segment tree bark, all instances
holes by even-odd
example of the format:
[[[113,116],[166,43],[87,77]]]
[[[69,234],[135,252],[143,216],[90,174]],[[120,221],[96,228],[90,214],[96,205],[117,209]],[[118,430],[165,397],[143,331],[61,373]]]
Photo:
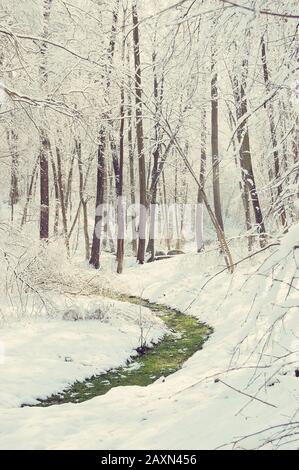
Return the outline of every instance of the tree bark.
[[[125,97],[124,90],[124,84],[122,81],[121,88],[120,123],[119,144],[119,193],[117,203],[117,220],[118,226],[117,249],[117,273],[121,274],[123,270],[124,250],[125,220],[125,212],[123,194],[123,178],[124,156],[124,126],[125,122],[124,107],[124,101]],[[124,65],[125,59],[125,16],[126,10],[124,10],[123,23],[123,31],[122,54],[122,62]]]
[[[206,131],[207,133],[206,124],[206,119],[207,119],[205,106],[203,107],[201,115],[201,141],[200,168],[199,181],[202,188],[204,188],[205,184],[206,164]],[[197,248],[197,252],[201,252],[204,248],[203,225],[203,198],[202,193],[198,187],[197,201],[196,220],[196,234]]]
[[[135,65],[135,81],[136,121],[136,131],[138,156],[139,178],[140,205],[139,216],[139,241],[138,246],[137,259],[140,264],[144,264],[145,252],[146,222],[147,203],[146,196],[146,185],[145,162],[144,149],[143,126],[142,103],[142,95],[141,72],[140,58],[139,35],[138,17],[136,0],[133,0],[132,10],[133,26],[134,63]]]
[[[100,266],[100,253],[102,226],[105,180],[105,161],[106,133],[103,122],[100,127],[97,157],[96,203],[95,214],[95,218],[91,251],[89,263],[91,265],[97,270]],[[119,0],[117,0],[115,8],[113,12],[111,34],[108,52],[107,80],[106,85],[106,102],[109,96],[110,82],[110,77],[115,48],[116,33],[116,29],[118,18]],[[103,117],[109,122],[109,112],[105,112]]]
[[[278,146],[274,118],[274,110],[273,105],[270,100],[265,106],[268,110],[268,114],[270,129],[271,140],[273,149],[274,165],[274,169],[275,183],[279,183],[277,187],[278,204],[279,206],[278,212],[280,220],[285,232],[287,231],[287,222],[285,209],[284,204],[280,201],[283,189],[282,185],[279,181],[281,175],[280,172],[280,159],[277,147]],[[267,62],[266,51],[266,47],[265,43],[264,36],[262,36],[261,41],[261,50],[262,58],[263,74],[265,85],[266,91],[269,92],[271,87],[270,86],[269,74]]]
[[[211,141],[212,161],[213,183],[213,189],[214,207],[215,215],[217,219],[219,225],[224,232],[224,227],[222,215],[220,187],[219,168],[218,128],[218,100],[217,77],[217,73],[215,70],[215,62],[214,53],[212,53],[211,74],[212,75],[211,82]]]
[[[78,161],[79,183],[79,190],[80,200],[82,208],[83,218],[83,227],[85,247],[85,259],[89,261],[90,251],[89,243],[88,221],[87,202],[84,196],[84,179],[83,172],[82,151],[81,142],[76,140],[75,144]]]
[[[40,239],[48,240],[49,236],[49,163],[50,143],[45,131],[45,122],[42,122],[42,127],[40,131],[41,142],[40,157]],[[47,92],[48,73],[47,70],[47,42],[41,42],[41,57],[40,74],[42,85]],[[43,31],[42,35],[44,39],[47,39],[49,34],[49,23],[52,0],[44,0],[43,7]]]
[[[241,121],[241,125],[239,126],[237,135],[240,143],[240,164],[242,173],[242,177],[248,189],[251,199],[258,233],[259,233],[260,244],[262,248],[265,243],[266,234],[262,211],[257,190],[251,156],[249,133],[247,122],[244,117],[247,113],[247,101],[245,89],[246,85],[246,81],[244,75],[240,84],[235,76],[234,81],[234,94],[236,102],[237,119]],[[247,69],[246,64],[244,64],[244,68]]]

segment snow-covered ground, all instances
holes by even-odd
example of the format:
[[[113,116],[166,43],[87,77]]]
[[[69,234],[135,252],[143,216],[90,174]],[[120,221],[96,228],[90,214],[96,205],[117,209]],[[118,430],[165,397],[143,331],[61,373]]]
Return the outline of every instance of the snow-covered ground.
[[[28,325],[22,321],[17,328],[8,326],[1,330],[1,337],[8,341],[8,359],[12,356],[13,368],[6,362],[0,366],[2,388],[5,383],[0,420],[0,448],[47,449],[214,449],[224,445],[246,448],[299,447],[299,379],[294,375],[299,366],[299,339],[298,276],[299,250],[294,248],[299,239],[298,225],[283,239],[282,246],[272,248],[239,265],[232,276],[224,272],[215,276],[221,269],[222,258],[215,252],[181,255],[171,259],[141,266],[128,267],[121,277],[104,271],[98,274],[99,280],[104,278],[119,291],[140,295],[153,301],[164,303],[196,316],[213,327],[215,331],[203,348],[187,361],[181,370],[147,387],[118,387],[101,396],[79,404],[68,404],[46,408],[17,408],[20,403],[63,387],[67,382],[87,375],[91,372],[122,363],[130,353],[138,340],[138,328],[122,320],[104,324],[91,320],[72,322],[54,320],[47,323],[39,320]],[[123,305],[127,311],[133,311],[135,306]],[[155,335],[161,334],[161,326],[157,324]],[[74,362],[65,362],[65,356],[73,357]],[[237,443],[241,437],[253,435]]]
[[[0,408],[11,407],[17,407],[25,403],[30,404],[37,403],[36,398],[44,398],[63,389],[68,385],[74,382],[125,364],[127,359],[132,355],[136,354],[135,348],[140,345],[140,325],[147,333],[147,342],[156,342],[163,336],[165,329],[161,320],[155,316],[146,308],[92,296],[87,299],[82,296],[76,298],[76,303],[70,304],[70,299],[64,299],[69,305],[65,305],[58,314],[62,319],[53,319],[34,317],[30,319],[24,319],[1,329],[2,353],[0,401]]]

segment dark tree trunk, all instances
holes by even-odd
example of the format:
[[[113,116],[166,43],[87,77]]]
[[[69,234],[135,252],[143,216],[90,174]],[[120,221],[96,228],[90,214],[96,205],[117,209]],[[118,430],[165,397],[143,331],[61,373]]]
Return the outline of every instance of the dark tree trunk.
[[[91,255],[89,263],[97,269],[98,269],[100,265],[99,260],[101,239],[102,225],[103,211],[104,197],[105,175],[105,159],[104,155],[105,149],[105,131],[103,127],[100,130],[98,150],[97,159],[97,173],[96,196],[95,221],[91,251]]]
[[[40,239],[45,239],[46,241],[49,237],[49,167],[48,162],[49,158],[50,144],[48,139],[44,134],[41,141],[40,160]]]
[[[117,273],[121,274],[123,270],[124,250],[125,221],[125,215],[123,195],[123,178],[124,156],[124,131],[125,117],[124,102],[125,98],[124,89],[124,82],[121,85],[121,94],[120,117],[120,123],[119,146],[119,193],[117,203],[117,220],[118,226],[117,249]],[[122,55],[122,62],[124,65],[125,59],[125,16],[126,11],[124,11],[123,22],[123,32]]]
[[[14,206],[18,203],[20,195],[19,196],[18,179],[19,156],[18,152],[17,139],[18,141],[17,135],[14,130],[12,130],[7,132],[7,138],[11,155],[11,178],[10,193],[11,215],[11,219],[13,222],[14,214]]]
[[[140,206],[139,229],[139,238],[137,258],[140,264],[144,264],[145,252],[146,222],[147,203],[146,196],[146,180],[145,163],[143,133],[142,99],[141,71],[140,60],[139,35],[138,17],[136,1],[134,0],[132,8],[133,28],[134,57],[135,71],[135,88],[136,110],[136,132],[137,142],[138,158],[139,176]]]
[[[49,167],[50,143],[46,134],[45,125],[46,125],[45,116],[41,116],[43,120],[40,133],[41,142],[40,157],[40,239],[45,239],[46,241],[49,237]],[[48,72],[47,71],[47,42],[41,42],[41,56],[40,75],[43,88],[47,91]],[[44,39],[47,39],[49,34],[49,25],[51,6],[53,0],[44,0],[43,5],[43,31],[42,35]]]
[[[215,215],[217,219],[219,225],[222,231],[224,231],[224,227],[222,215],[221,204],[220,184],[219,171],[219,159],[218,136],[218,99],[217,78],[217,74],[215,70],[215,63],[214,54],[212,54],[211,75],[212,75],[211,84],[211,142],[212,160],[213,182],[213,191],[214,205]]]
[[[252,161],[248,126],[245,118],[242,122],[242,119],[247,113],[247,101],[245,89],[246,84],[244,76],[240,85],[236,77],[234,80],[234,92],[236,103],[237,119],[241,121],[241,125],[239,125],[237,134],[240,145],[240,164],[242,173],[242,177],[248,189],[252,203],[257,229],[260,236],[260,245],[264,247],[265,241],[265,237],[266,235],[262,212],[256,185]],[[246,64],[244,66],[246,69]]]
[[[106,133],[104,124],[101,124],[99,135],[99,140],[97,156],[97,171],[96,194],[95,223],[94,224],[93,237],[89,264],[98,269],[100,265],[100,253],[102,226],[105,183],[105,161]],[[113,14],[112,20],[111,35],[108,51],[107,81],[106,84],[106,95],[105,99],[107,100],[109,96],[111,68],[115,49],[116,29],[118,18],[119,0],[117,0]],[[109,123],[109,113],[105,113],[104,117]]]
[[[155,258],[155,237],[157,193],[157,181],[159,176],[158,167],[160,159],[161,145],[160,141],[161,137],[160,120],[163,92],[163,80],[162,78],[160,94],[159,92],[158,81],[156,66],[156,52],[154,52],[152,57],[153,65],[153,70],[154,82],[153,86],[155,103],[155,119],[154,136],[155,142],[153,154],[153,164],[151,177],[150,196],[150,221],[149,240],[147,248],[147,252],[151,252],[151,256],[149,261],[153,261]]]

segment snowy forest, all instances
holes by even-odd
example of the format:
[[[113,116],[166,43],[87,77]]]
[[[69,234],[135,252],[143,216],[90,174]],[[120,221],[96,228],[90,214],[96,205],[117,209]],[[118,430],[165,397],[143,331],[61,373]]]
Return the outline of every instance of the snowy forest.
[[[0,0],[0,449],[158,449],[299,450],[299,18],[299,0]]]

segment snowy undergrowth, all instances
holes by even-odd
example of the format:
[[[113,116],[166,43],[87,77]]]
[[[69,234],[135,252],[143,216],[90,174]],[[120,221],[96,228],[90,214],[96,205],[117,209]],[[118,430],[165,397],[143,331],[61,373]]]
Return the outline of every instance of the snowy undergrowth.
[[[121,449],[134,448],[201,449],[222,447],[229,448],[298,448],[298,379],[295,372],[299,365],[298,267],[299,257],[298,243],[299,231],[297,225],[285,237],[279,247],[273,247],[240,264],[232,276],[224,272],[218,275],[221,260],[216,252],[182,255],[172,259],[129,268],[120,277],[104,271],[97,273],[98,285],[104,285],[109,277],[109,284],[119,291],[143,296],[149,300],[166,304],[196,316],[214,328],[214,333],[202,349],[188,360],[180,371],[147,387],[119,387],[102,396],[80,404],[55,406],[45,409],[8,409],[1,412],[2,431],[0,442],[1,448],[100,448]],[[78,326],[84,322],[69,322]]]
[[[129,358],[137,354],[135,349],[140,345],[141,327],[148,345],[159,340],[166,332],[163,322],[146,308],[96,297],[87,298],[79,297],[72,299],[61,298],[60,309],[57,313],[56,319],[42,318],[25,318],[15,323],[10,323],[0,329],[0,337],[2,344],[2,362],[0,366],[1,379],[0,400],[0,408],[16,407],[24,403],[31,404],[36,403],[38,398],[45,398],[51,394],[58,392],[77,380],[83,380],[93,375],[102,373],[112,368],[124,365]]]

